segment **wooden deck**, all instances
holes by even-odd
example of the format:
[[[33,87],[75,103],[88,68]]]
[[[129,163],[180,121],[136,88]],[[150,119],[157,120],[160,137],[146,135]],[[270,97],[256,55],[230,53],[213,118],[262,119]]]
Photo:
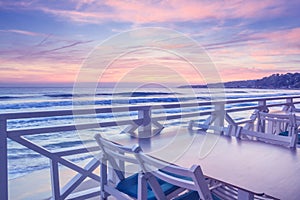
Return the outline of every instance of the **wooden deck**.
[[[190,131],[186,128],[174,128],[164,130],[159,135],[146,139],[137,139],[124,134],[120,137],[107,137],[116,142],[126,145],[140,144],[144,151],[156,157],[188,168],[194,164],[199,164],[206,176],[222,181],[239,188],[256,194],[260,194],[264,193],[280,199],[286,199],[295,200],[299,199],[300,195],[299,184],[300,186],[300,179],[297,175],[300,170],[300,148],[293,149],[275,145],[269,144],[263,142],[242,140],[234,137],[210,134],[206,134],[196,131]]]
[[[284,106],[287,110],[300,104],[300,96],[286,96],[284,97],[277,97],[213,101],[185,103],[173,103],[161,105],[142,105],[96,108],[98,109],[67,110],[0,114],[0,181],[0,200],[8,199],[9,184],[8,183],[8,150],[7,141],[9,139],[48,158],[50,162],[51,188],[53,198],[60,199],[66,199],[87,177],[99,182],[99,174],[93,173],[93,170],[99,166],[98,160],[92,160],[87,167],[83,167],[69,161],[66,156],[82,154],[99,151],[97,146],[87,149],[83,146],[75,149],[53,152],[27,139],[22,136],[36,135],[46,133],[54,133],[68,131],[79,131],[91,129],[98,129],[100,133],[102,128],[121,126],[126,128],[115,137],[119,138],[128,137],[128,133],[142,137],[146,137],[153,136],[164,128],[164,121],[171,120],[180,120],[187,125],[190,120],[204,120],[210,116],[215,115],[213,124],[221,126],[225,124],[230,124],[234,126],[243,124],[250,120],[248,115],[243,119],[236,119],[235,113],[242,112],[251,113],[255,110],[267,110],[271,108]],[[222,167],[223,162],[227,162],[223,157],[214,157],[220,160],[221,165],[215,163],[210,165],[198,161],[202,165],[208,165],[204,171],[209,176],[218,178],[238,186],[244,188],[260,192],[259,190],[241,181],[230,180],[230,177],[236,174],[246,180],[242,170],[243,167],[248,167],[249,172],[256,173],[266,173],[271,171],[275,174],[279,171],[287,171],[293,164],[289,161],[293,160],[294,164],[298,163],[298,152],[296,157],[288,157],[284,160],[278,158],[281,162],[277,161],[273,164],[263,165],[259,169],[255,170],[254,162],[248,162],[254,165],[237,165],[241,161],[232,159],[247,148],[238,149],[239,145],[248,146],[248,142],[242,141],[216,138],[201,140],[192,133],[194,148],[193,153],[198,157],[190,157],[189,154],[181,154],[178,158],[177,146],[189,147],[191,138],[186,137],[183,130],[174,138],[170,139],[169,136],[164,139],[164,133],[168,130],[163,130],[162,134],[155,137],[162,141],[166,141],[167,146],[163,146],[153,140],[147,141],[143,141],[143,147],[145,151],[151,150],[151,154],[160,156],[160,151],[170,149],[170,144],[173,150],[168,152],[166,159],[173,158],[169,161],[176,163],[189,165],[199,158],[211,158],[208,155],[212,156],[214,152],[218,150],[227,156],[227,150],[232,157],[227,159],[230,162],[237,162],[228,167]],[[23,128],[12,130],[7,128],[8,121],[12,120],[22,120],[30,118],[34,118],[39,119],[55,117],[68,116],[76,118],[82,116],[94,116],[101,113],[119,113],[137,112],[136,118],[120,119],[113,119],[110,121],[99,122],[97,119],[82,123],[66,124],[59,124],[54,127],[37,127]],[[259,145],[250,151],[243,154],[243,162],[248,159],[261,159],[268,163],[273,154],[280,150],[267,150],[265,143],[263,147]],[[60,165],[64,165],[77,173],[65,186],[60,186]],[[207,171],[217,168],[224,168],[220,172],[227,174],[226,178]],[[284,180],[274,179],[278,185],[289,184]],[[184,112],[179,113],[167,112],[173,109],[181,108]],[[159,115],[154,114],[158,110],[163,110],[165,114]],[[295,190],[290,189],[290,194],[298,194]],[[261,148],[261,151],[255,151],[255,148]],[[96,192],[90,195],[98,196]],[[212,152],[210,148],[216,146]],[[249,145],[249,150],[254,145]],[[289,174],[287,174],[289,178],[293,177]],[[231,148],[230,152],[226,147]],[[297,180],[291,183],[298,183]],[[282,152],[287,151],[282,148]],[[271,169],[275,167],[275,172]],[[274,197],[278,194],[274,192]],[[250,173],[249,177],[253,177]],[[257,183],[255,185],[261,185]]]

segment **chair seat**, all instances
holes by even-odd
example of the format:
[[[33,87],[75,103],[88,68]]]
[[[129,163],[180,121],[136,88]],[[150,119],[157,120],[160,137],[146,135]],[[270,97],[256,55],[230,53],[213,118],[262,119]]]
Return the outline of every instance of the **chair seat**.
[[[200,198],[198,192],[194,191],[190,191],[190,192],[185,193],[174,199],[175,200],[199,200]],[[217,197],[213,192],[212,195],[213,200],[222,200],[218,197]]]
[[[279,133],[279,135],[284,136],[288,136],[289,134],[289,132],[288,131],[284,131],[284,132]],[[297,144],[300,144],[300,134],[298,134],[298,139]]]
[[[137,173],[130,176],[119,182],[116,188],[117,189],[122,192],[132,197],[137,198],[138,196],[138,173]],[[167,195],[180,188],[177,186],[175,186],[166,182],[162,180],[158,180],[159,183],[164,193]],[[154,193],[149,185],[148,184],[147,191],[147,199],[150,200],[156,200],[155,194]]]
[[[284,136],[288,136],[289,134],[289,132],[288,131],[284,131],[284,132],[279,133],[279,135]]]

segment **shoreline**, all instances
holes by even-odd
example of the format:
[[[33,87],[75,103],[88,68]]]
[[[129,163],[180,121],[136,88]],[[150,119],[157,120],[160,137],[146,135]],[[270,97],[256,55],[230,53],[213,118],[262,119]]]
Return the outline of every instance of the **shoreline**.
[[[258,88],[254,87],[225,87],[227,86],[221,87],[217,87],[210,85],[212,86],[202,85],[183,85],[185,86],[180,86],[176,88],[183,89],[187,89],[191,88],[196,89],[209,89],[207,88],[212,89],[212,88],[219,89],[250,89],[267,90],[300,90],[300,88],[264,88],[256,87]]]

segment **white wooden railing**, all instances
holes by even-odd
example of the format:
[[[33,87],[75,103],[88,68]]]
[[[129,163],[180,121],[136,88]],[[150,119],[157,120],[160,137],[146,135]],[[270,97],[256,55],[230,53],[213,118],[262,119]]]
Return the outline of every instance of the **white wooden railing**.
[[[52,189],[52,199],[66,199],[75,189],[79,185],[88,177],[96,181],[100,181],[99,175],[92,172],[100,165],[98,159],[92,159],[85,167],[81,167],[66,159],[66,156],[82,154],[98,150],[97,146],[91,147],[87,149],[83,147],[65,151],[53,152],[23,137],[24,136],[67,131],[73,131],[106,127],[119,126],[126,126],[125,131],[141,137],[150,137],[160,131],[164,128],[161,122],[167,120],[186,119],[198,119],[209,116],[214,113],[216,117],[213,122],[218,125],[224,125],[225,122],[234,125],[246,124],[249,120],[249,116],[241,120],[236,120],[230,113],[259,110],[267,110],[273,107],[282,107],[286,110],[300,103],[300,96],[285,96],[287,97],[255,98],[220,101],[210,101],[191,103],[175,103],[159,105],[141,105],[98,108],[94,110],[89,109],[34,112],[12,113],[0,114],[0,200],[8,199],[8,157],[7,140],[10,139],[50,159],[50,166]],[[7,129],[8,120],[15,120],[35,118],[71,116],[73,117],[106,113],[127,113],[127,112],[137,111],[137,119],[125,119],[127,120],[114,119],[110,121],[94,123],[86,123],[67,125],[61,125],[49,127],[31,128],[13,130]],[[67,183],[64,187],[60,188],[59,171],[59,164],[67,167],[77,172],[77,175]],[[153,115],[160,110],[166,110],[179,108],[183,111],[173,114]],[[93,190],[85,193],[81,193],[79,199],[83,199],[98,195],[100,190]],[[197,108],[195,109],[184,109],[186,108]],[[248,104],[243,107],[243,103]]]

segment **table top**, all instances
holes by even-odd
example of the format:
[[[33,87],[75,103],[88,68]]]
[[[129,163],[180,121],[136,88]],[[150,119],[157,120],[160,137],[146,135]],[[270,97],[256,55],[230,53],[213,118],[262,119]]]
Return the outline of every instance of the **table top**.
[[[206,134],[199,132],[191,131],[186,128],[179,128],[165,129],[159,134],[148,139],[137,139],[126,134],[110,135],[106,135],[103,137],[125,145],[133,145],[139,143],[144,152],[156,157],[176,164],[188,168],[195,164],[200,165],[205,175],[236,186],[255,193],[264,193],[282,199],[300,199],[300,148],[292,149],[256,141],[241,140],[235,137],[221,136],[213,134]]]

